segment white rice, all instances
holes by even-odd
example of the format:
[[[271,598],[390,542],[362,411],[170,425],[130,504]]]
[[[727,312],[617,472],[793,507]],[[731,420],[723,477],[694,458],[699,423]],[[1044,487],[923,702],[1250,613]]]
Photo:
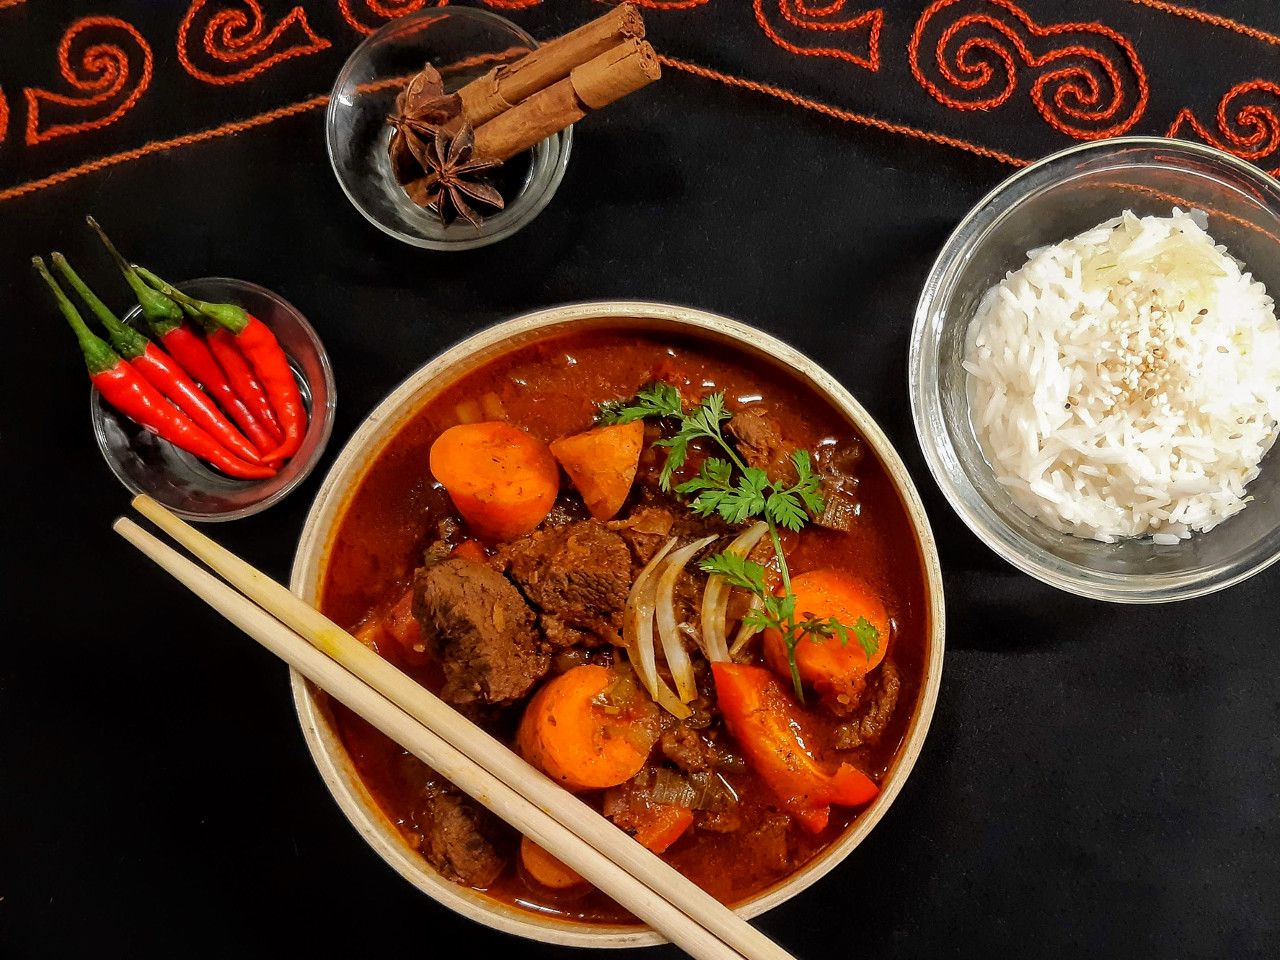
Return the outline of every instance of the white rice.
[[[1028,262],[986,293],[967,332],[965,361],[972,423],[998,480],[1024,510],[1060,531],[1105,542],[1150,534],[1156,543],[1170,544],[1211,528],[1245,508],[1246,490],[1275,439],[1280,418],[1280,328],[1267,290],[1207,234],[1204,214],[1174,209],[1171,217],[1137,217],[1129,211],[1070,240],[1030,252]]]

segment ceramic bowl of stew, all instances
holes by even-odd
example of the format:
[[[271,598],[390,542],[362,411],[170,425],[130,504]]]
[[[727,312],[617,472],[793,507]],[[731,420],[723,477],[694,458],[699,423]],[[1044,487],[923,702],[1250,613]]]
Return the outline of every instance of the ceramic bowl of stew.
[[[881,673],[867,675],[866,695],[887,706],[873,736],[839,745],[878,785],[878,794],[864,807],[835,808],[822,830],[790,821],[745,765],[726,767],[723,780],[735,791],[729,830],[699,806],[699,820],[662,854],[665,860],[749,919],[801,893],[848,857],[883,817],[912,771],[930,725],[940,681],[944,644],[943,591],[935,543],[918,494],[897,452],[870,416],[829,373],[787,344],[744,324],[696,309],[647,302],[607,302],[552,307],[499,323],[452,347],[410,376],[371,413],[337,458],[310,511],[294,560],[291,588],[427,686],[439,689],[442,664],[396,640],[408,616],[411,580],[428,543],[435,549],[457,529],[447,492],[430,476],[427,454],[438,435],[459,422],[503,419],[547,442],[591,426],[597,402],[631,396],[648,381],[673,379],[696,392],[722,391],[731,407],[772,417],[818,459],[840,450],[848,480],[843,530],[804,529],[787,557],[796,574],[820,567],[853,567],[885,604],[889,642]],[[506,932],[553,944],[615,948],[658,944],[662,938],[592,888],[555,892],[530,879],[518,856],[480,883],[461,883],[438,858],[442,838],[420,812],[440,799],[430,771],[294,673],[291,686],[304,737],[326,785],[352,824],[379,856],[415,887],[461,915]],[[580,796],[608,814],[608,790]],[[494,734],[516,742],[510,723],[497,718]],[[638,486],[649,469],[642,453]],[[831,736],[844,735],[833,717]]]

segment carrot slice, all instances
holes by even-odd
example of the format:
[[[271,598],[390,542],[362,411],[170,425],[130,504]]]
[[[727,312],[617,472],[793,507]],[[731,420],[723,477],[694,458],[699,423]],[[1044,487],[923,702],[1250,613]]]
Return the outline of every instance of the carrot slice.
[[[846,645],[837,637],[801,637],[796,647],[796,660],[802,680],[811,685],[822,696],[851,696],[856,694],[864,676],[879,665],[886,654],[890,638],[889,618],[881,599],[860,579],[833,569],[822,569],[795,576],[791,583],[796,599],[796,614],[798,620],[810,614],[820,618],[834,617],[851,629],[863,617],[879,632],[876,651],[868,657],[857,637],[851,635]],[[789,677],[790,671],[785,644],[781,634],[775,630],[766,630],[764,637],[764,654],[769,664],[780,676]]]
[[[612,684],[613,676],[608,668],[596,665],[577,666],[544,684],[529,703],[521,719],[516,744],[525,759],[571,790],[601,789],[621,784],[635,775],[645,763],[659,734],[657,708],[647,696],[637,697],[612,714],[594,700]]]
[[[528,838],[522,836],[520,846],[520,861],[527,875],[540,885],[555,890],[562,890],[586,884],[585,879],[580,875]]]
[[[430,473],[443,485],[470,528],[481,538],[495,542],[506,541],[531,531],[544,519],[555,501],[559,488],[559,471],[546,444],[505,421],[456,424],[442,433],[432,445],[429,456]]]
[[[692,825],[694,818],[692,810],[684,807],[669,805],[655,805],[647,811],[642,822],[638,825],[634,836],[635,840],[654,853],[660,854],[664,852]]]
[[[602,426],[585,432],[560,438],[550,444],[551,451],[581,495],[592,516],[599,520],[611,520],[622,507],[632,487],[643,446],[644,422],[638,420],[625,424]]]

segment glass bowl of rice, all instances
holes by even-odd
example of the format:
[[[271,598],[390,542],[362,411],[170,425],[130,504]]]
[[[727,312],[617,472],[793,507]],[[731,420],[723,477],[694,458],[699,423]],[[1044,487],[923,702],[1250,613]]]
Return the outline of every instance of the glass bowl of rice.
[[[911,400],[916,430],[931,471],[951,505],[979,538],[1015,567],[1061,589],[1092,598],[1121,602],[1163,602],[1207,594],[1247,579],[1280,558],[1280,453],[1272,449],[1280,416],[1280,332],[1271,298],[1280,288],[1280,184],[1254,166],[1208,146],[1158,138],[1115,138],[1060,151],[1016,173],[981,200],[955,230],[931,269],[915,314],[909,362]]]

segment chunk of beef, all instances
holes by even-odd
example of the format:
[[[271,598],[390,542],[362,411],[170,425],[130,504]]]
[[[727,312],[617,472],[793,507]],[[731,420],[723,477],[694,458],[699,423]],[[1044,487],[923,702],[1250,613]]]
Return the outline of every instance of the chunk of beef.
[[[821,516],[813,518],[815,525],[843,532],[851,531],[860,512],[855,471],[863,452],[858,442],[823,442],[813,453],[814,470],[820,475],[825,508]],[[726,425],[746,463],[763,470],[771,481],[790,484],[796,482],[797,476],[791,456],[798,446],[783,436],[781,427],[776,418],[749,407],[735,413]]]
[[[641,506],[624,519],[611,521],[606,524],[607,528],[619,534],[630,548],[638,564],[643,565],[648,563],[670,536],[677,516],[673,510],[663,506]]]
[[[743,816],[741,808],[737,805],[718,810],[699,811],[696,815],[696,826],[702,830],[718,833],[734,833],[743,826]]]
[[[419,847],[425,858],[446,878],[473,887],[484,888],[493,883],[506,865],[507,857],[499,850],[510,845],[504,826],[495,816],[446,781],[438,780],[428,784],[419,796],[419,803],[414,816],[414,823],[420,836]]]
[[[444,676],[441,698],[456,705],[505,703],[522,698],[549,669],[549,656],[538,640],[532,611],[509,581],[488,566],[458,557],[420,568],[415,574],[413,610],[428,648],[441,665]]]
[[[506,545],[499,552],[499,559],[529,601],[537,608],[544,636],[553,646],[596,645],[620,640],[623,613],[631,585],[631,556],[624,539],[597,520],[588,520],[549,529],[538,530]]]
[[[663,731],[660,738],[660,747],[664,756],[686,772],[705,771],[710,770],[715,766],[718,757],[716,748],[697,731],[682,724],[676,724]]]
[[[860,704],[860,714],[843,722],[836,727],[835,745],[838,750],[849,750],[875,743],[880,739],[895,710],[901,687],[900,675],[892,660],[886,659],[872,675]]]
[[[763,470],[773,482],[795,483],[796,478],[795,466],[790,460],[794,445],[788,443],[783,437],[780,425],[776,419],[752,407],[734,412],[727,424],[728,431],[732,436],[743,459],[748,465]]]
[[[815,518],[815,523],[820,526],[844,532],[851,532],[860,513],[857,470],[863,454],[862,445],[856,441],[842,441],[833,443],[823,442],[815,452],[814,461],[815,468],[821,477],[825,509],[821,517]]]

